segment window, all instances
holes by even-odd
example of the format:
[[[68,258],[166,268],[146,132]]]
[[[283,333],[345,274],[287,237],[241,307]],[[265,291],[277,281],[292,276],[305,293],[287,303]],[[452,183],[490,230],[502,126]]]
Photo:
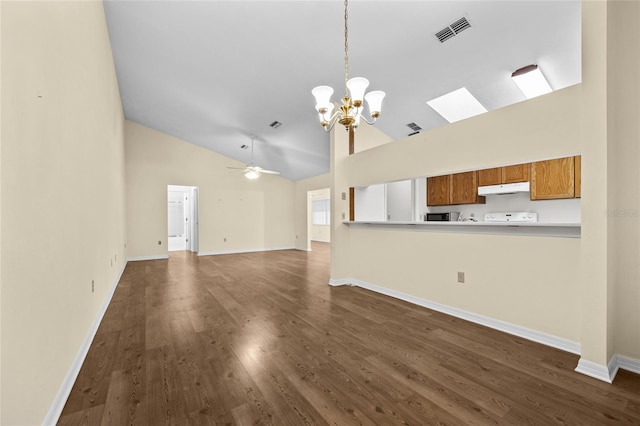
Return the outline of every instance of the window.
[[[330,225],[330,201],[327,197],[327,199],[322,199],[312,200],[312,225]]]

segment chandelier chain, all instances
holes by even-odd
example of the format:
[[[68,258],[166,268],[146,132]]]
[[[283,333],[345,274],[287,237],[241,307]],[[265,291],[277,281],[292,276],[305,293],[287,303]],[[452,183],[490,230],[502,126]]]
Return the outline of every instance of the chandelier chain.
[[[349,65],[348,50],[348,0],[345,0],[344,3],[345,8],[344,17],[344,34],[345,38],[344,43],[345,58],[344,56],[345,64],[345,96],[347,96],[348,92],[347,86],[348,76]]]

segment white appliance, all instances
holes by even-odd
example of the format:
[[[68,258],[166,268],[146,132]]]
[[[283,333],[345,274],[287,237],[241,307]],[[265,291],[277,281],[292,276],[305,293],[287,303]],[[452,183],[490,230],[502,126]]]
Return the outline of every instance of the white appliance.
[[[498,185],[482,186],[478,187],[478,196],[495,195],[503,195],[530,191],[530,182],[519,182],[517,183],[504,184]]]
[[[486,213],[484,218],[485,222],[520,222],[518,223],[527,222],[537,222],[537,213],[527,212],[507,212],[503,213]]]

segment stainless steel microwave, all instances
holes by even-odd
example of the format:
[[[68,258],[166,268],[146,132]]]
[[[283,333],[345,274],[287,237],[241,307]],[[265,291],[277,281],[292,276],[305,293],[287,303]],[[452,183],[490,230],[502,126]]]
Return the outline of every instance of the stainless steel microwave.
[[[444,212],[442,213],[426,213],[425,218],[426,221],[458,221],[460,214],[460,212]]]

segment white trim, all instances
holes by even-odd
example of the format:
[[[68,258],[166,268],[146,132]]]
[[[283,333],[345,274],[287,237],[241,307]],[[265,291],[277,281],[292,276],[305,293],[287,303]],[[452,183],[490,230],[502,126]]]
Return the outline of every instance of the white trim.
[[[612,383],[618,368],[615,362],[616,357],[614,356],[607,366],[592,362],[581,357],[574,371],[608,383]]]
[[[382,287],[359,280],[346,278],[348,279],[330,279],[330,285],[343,285],[347,283],[424,307],[450,315],[491,328],[517,336],[571,353],[580,355],[581,344],[578,342],[555,336],[506,322],[445,305]]]
[[[241,249],[229,250],[207,251],[202,251],[198,253],[198,256],[221,255],[230,254],[250,253],[257,252],[275,251],[286,250],[299,250],[293,246],[288,246],[286,247],[260,248],[256,249]]]
[[[350,284],[350,280],[348,279],[330,279],[328,283],[331,286],[339,286],[348,285]]]
[[[169,259],[169,255],[153,255],[151,256],[143,256],[129,257],[128,256],[127,261],[138,261],[157,260],[164,260]]]
[[[73,387],[101,322],[104,316],[126,267],[128,261],[125,261],[108,294],[89,331],[69,369],[42,423],[44,425],[56,425]]]
[[[626,370],[640,375],[640,359],[636,359],[616,354],[614,357],[616,364],[616,366],[620,369]]]

